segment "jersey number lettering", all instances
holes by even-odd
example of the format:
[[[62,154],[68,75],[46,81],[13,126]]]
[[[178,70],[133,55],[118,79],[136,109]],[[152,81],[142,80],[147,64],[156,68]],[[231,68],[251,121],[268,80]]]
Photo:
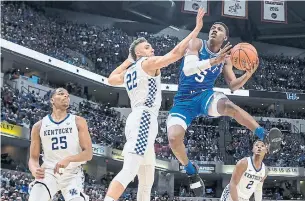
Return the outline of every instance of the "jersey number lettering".
[[[195,80],[200,83],[202,83],[204,81],[205,77],[205,76],[207,73],[207,71],[201,71],[199,74],[199,71],[195,77]]]
[[[67,147],[66,136],[62,136],[60,137],[54,137],[50,140],[52,140],[52,150],[58,150],[59,148],[62,149],[66,149]]]
[[[246,187],[247,189],[251,189],[252,185],[253,185],[254,181],[250,181]]]
[[[137,87],[137,81],[136,83],[137,76],[137,72],[135,71],[129,74],[127,74],[127,86],[128,90],[132,90],[132,89]]]

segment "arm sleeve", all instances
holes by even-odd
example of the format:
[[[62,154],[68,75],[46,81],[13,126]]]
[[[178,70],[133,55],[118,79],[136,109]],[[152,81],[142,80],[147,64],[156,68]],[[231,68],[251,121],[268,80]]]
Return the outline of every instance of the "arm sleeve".
[[[196,55],[186,55],[184,59],[184,62],[183,71],[186,76],[191,76],[191,75],[199,73],[209,68],[211,68],[210,59],[204,60],[199,61],[199,57]]]

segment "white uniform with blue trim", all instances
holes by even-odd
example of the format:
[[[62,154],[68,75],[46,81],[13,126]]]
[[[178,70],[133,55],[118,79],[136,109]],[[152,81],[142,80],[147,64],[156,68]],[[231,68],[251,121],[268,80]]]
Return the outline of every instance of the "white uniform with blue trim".
[[[43,162],[42,167],[45,168],[45,178],[43,179],[35,180],[32,185],[34,189],[36,184],[42,184],[43,188],[47,188],[50,198],[52,198],[60,189],[66,201],[78,197],[82,197],[86,200],[88,200],[88,196],[83,193],[84,183],[84,176],[82,166],[85,162],[78,163],[72,162],[65,168],[62,174],[54,174],[54,169],[57,163],[67,157],[73,155],[79,154],[82,150],[80,146],[79,138],[78,133],[78,129],[76,123],[76,115],[68,114],[66,118],[60,122],[55,122],[50,115],[45,116],[42,120],[40,132],[40,137],[42,146],[43,154]],[[38,195],[34,195],[34,199],[43,201]],[[45,189],[41,189],[40,193],[41,192]]]
[[[125,133],[126,139],[127,141],[124,147],[123,153],[133,153],[145,156],[145,164],[150,163],[155,163],[154,142],[158,132],[158,123],[157,118],[161,104],[162,99],[161,92],[161,76],[160,74],[154,77],[147,74],[142,68],[142,62],[148,57],[143,57],[130,66],[125,74],[124,79],[124,84],[127,91],[129,97],[132,110],[128,117],[126,122]]]
[[[260,169],[256,169],[253,164],[252,157],[247,157],[248,165],[248,166],[246,170],[243,174],[237,186],[237,190],[239,199],[241,201],[248,201],[252,195],[256,190],[257,185],[262,181],[266,174],[266,170],[265,165],[264,163],[261,164],[261,168]],[[232,201],[232,199],[230,195],[229,184],[225,187],[225,188],[220,199],[220,201]]]

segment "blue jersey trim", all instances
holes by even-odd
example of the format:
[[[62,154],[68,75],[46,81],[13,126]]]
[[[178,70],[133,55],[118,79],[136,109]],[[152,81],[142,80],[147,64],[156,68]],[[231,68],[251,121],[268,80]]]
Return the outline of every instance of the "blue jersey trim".
[[[262,164],[261,164],[259,169],[256,169],[256,167],[254,165],[252,157],[250,157],[251,161],[251,163],[256,172],[257,172],[261,171],[262,167]]]
[[[51,115],[49,114],[48,116],[51,122],[58,125],[62,123],[67,119],[69,118],[70,114],[68,113],[66,117],[62,120],[58,122],[54,121]]]

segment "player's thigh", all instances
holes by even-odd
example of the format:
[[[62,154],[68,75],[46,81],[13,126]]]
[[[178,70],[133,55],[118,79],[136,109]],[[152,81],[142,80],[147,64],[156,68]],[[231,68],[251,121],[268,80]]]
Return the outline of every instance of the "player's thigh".
[[[212,92],[214,93],[210,95],[212,96],[207,96],[203,102],[202,107],[202,113],[205,115],[212,117],[217,117],[222,116],[222,112],[219,109],[219,103],[225,100],[228,100],[227,96],[224,94],[220,92]]]
[[[47,201],[52,198],[56,194],[59,189],[58,190],[57,180],[55,176],[52,171],[54,170],[51,170],[47,169],[45,172],[45,178],[43,179],[36,180],[31,184],[30,185],[30,192],[29,201]]]
[[[78,168],[71,170],[65,170],[62,176],[61,175],[59,186],[65,200],[66,201],[74,200],[75,199],[80,200],[78,199],[86,201],[87,200],[87,196],[85,195],[83,191],[84,189],[84,176],[83,171],[81,167],[78,167]]]
[[[179,136],[184,137],[185,131],[192,121],[197,114],[195,114],[195,107],[192,100],[189,100],[185,101],[180,101],[174,104],[174,105],[170,111],[167,120],[167,129],[169,136],[170,137],[174,137]]]

